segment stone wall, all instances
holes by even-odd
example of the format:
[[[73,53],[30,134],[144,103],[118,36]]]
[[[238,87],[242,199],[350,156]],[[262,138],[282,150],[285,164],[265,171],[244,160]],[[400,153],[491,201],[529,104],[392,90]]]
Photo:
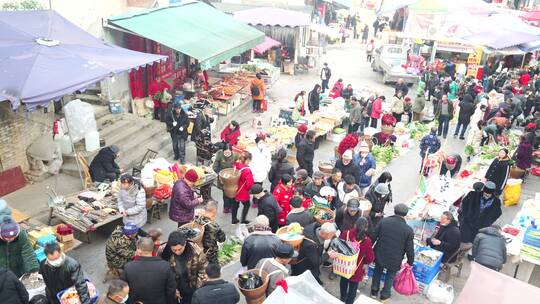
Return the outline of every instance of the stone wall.
[[[33,112],[27,112],[22,105],[16,112],[12,111],[10,102],[4,101],[0,101],[0,171],[2,171],[20,166],[24,172],[28,170],[29,166],[26,155],[26,150],[29,145],[38,138],[42,136],[52,136],[52,128],[54,120],[54,108],[51,102],[47,111],[41,108]]]

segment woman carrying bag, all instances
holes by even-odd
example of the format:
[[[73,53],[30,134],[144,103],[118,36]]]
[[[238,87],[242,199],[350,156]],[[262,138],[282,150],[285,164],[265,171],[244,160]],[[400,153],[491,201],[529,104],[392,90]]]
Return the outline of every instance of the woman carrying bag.
[[[353,304],[356,297],[356,293],[359,283],[363,280],[364,276],[368,269],[369,264],[374,261],[374,253],[371,240],[368,236],[368,220],[361,216],[356,222],[354,228],[344,231],[340,235],[341,239],[357,244],[358,251],[357,268],[353,275],[349,278],[341,277],[340,284],[340,299],[346,304]]]

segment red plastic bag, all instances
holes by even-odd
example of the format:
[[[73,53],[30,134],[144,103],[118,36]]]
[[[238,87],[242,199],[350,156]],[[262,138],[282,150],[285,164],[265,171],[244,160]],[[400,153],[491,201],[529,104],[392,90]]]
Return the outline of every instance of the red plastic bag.
[[[172,192],[172,187],[166,184],[163,184],[159,186],[154,190],[154,195],[153,195],[156,199],[160,199],[161,200],[166,199],[170,197]]]
[[[394,289],[400,294],[408,296],[419,293],[419,288],[413,273],[410,265],[406,263],[402,267],[400,272],[396,276],[394,280],[393,285]]]
[[[268,100],[265,99],[261,100],[261,110],[262,112],[266,112],[268,108],[267,101]]]
[[[532,175],[536,176],[540,176],[540,166],[532,165],[530,172]]]

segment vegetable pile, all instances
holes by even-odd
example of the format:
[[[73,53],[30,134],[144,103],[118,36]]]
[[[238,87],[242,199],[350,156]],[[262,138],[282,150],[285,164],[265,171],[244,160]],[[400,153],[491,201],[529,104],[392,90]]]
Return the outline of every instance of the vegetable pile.
[[[229,239],[222,245],[218,252],[218,261],[221,266],[225,265],[235,258],[235,257],[239,252],[241,248],[241,243],[239,240],[235,239]]]
[[[372,150],[371,152],[375,159],[377,163],[381,163],[386,164],[390,163],[392,159],[393,159],[397,152],[395,148],[391,146],[382,147],[380,146],[373,146]]]

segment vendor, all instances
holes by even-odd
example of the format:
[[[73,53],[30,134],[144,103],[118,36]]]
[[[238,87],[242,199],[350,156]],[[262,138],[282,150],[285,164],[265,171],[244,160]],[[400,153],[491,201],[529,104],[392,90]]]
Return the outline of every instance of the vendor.
[[[308,129],[307,125],[303,124],[299,124],[297,127],[297,134],[296,134],[294,142],[295,142],[295,146],[298,147],[299,143],[303,140]]]
[[[153,99],[154,105],[154,119],[158,120],[165,121],[165,114],[167,106],[167,103],[162,103],[161,99],[159,95],[166,91],[170,89],[170,85],[166,81],[162,80],[161,76],[157,75],[154,82],[151,83],[148,90],[149,96]]]
[[[453,178],[459,171],[462,163],[462,159],[460,155],[458,154],[452,154],[448,156],[447,156],[445,160],[443,162],[441,166],[440,173],[438,174],[442,175],[446,175],[449,171],[451,177]]]
[[[121,170],[116,161],[119,155],[119,149],[116,145],[112,145],[107,147],[102,148],[94,158],[91,163],[89,167],[90,174],[93,182],[102,182],[106,180],[113,181],[117,180],[121,174]]]
[[[373,224],[373,227],[376,227],[379,222],[384,216],[384,210],[387,202],[388,202],[387,198],[390,194],[389,185],[385,183],[380,183],[374,188],[372,188],[367,192],[366,197],[372,204],[372,208],[370,212],[370,218]]]
[[[223,146],[222,150],[218,151],[213,164],[213,171],[219,174],[222,170],[229,168],[233,168],[234,164],[238,159],[238,154],[233,153],[229,144],[225,143]],[[224,191],[223,192],[223,213],[230,213],[235,200],[232,198],[227,197]],[[223,185],[221,179],[218,179],[217,183],[217,187],[223,190]]]
[[[240,126],[238,122],[234,120],[232,120],[225,128],[221,133],[221,140],[225,143],[229,144],[231,146],[235,146],[238,144],[239,138],[241,134],[240,130]]]
[[[28,238],[26,230],[21,230],[18,224],[10,217],[4,217],[3,221],[0,225],[0,268],[11,270],[17,277],[21,277],[23,274],[35,272],[38,270],[39,266],[36,256]],[[5,205],[5,201],[0,200],[0,205]]]
[[[138,185],[130,174],[124,174],[120,179],[120,191],[118,197],[118,210],[123,216],[123,224],[132,223],[139,228],[143,227],[146,223],[147,219],[146,200],[145,190]]]
[[[452,213],[448,211],[444,211],[439,220],[438,228],[431,238],[427,238],[426,243],[432,248],[439,251],[443,252],[443,263],[449,262],[453,262],[457,259],[454,255],[458,250],[460,246],[460,232],[456,221]]]
[[[509,174],[511,165],[510,164],[511,159],[510,158],[508,149],[503,148],[498,152],[498,157],[493,160],[488,169],[485,176],[486,180],[490,180],[496,185],[495,192],[496,195],[500,195],[505,187]]]

